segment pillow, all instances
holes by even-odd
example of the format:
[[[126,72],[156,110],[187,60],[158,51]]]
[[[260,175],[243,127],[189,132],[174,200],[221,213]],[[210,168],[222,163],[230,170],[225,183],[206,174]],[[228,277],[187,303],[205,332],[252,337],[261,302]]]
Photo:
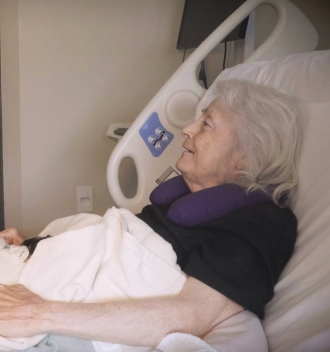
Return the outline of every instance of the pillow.
[[[293,94],[305,102],[324,102],[329,100],[330,84],[329,74],[330,60],[330,50],[317,51],[306,53],[299,53],[267,61],[252,62],[247,64],[239,64],[232,68],[224,70],[212,84],[199,103],[196,110],[196,119],[200,117],[202,109],[209,105],[214,98],[217,83],[222,80],[235,79],[233,78],[247,80],[271,86],[289,94]]]
[[[202,340],[195,336],[189,334],[181,333],[173,333],[166,335],[157,348],[157,351],[168,352],[174,352],[172,351],[179,352],[217,352],[215,349]]]
[[[209,188],[191,193],[182,176],[177,176],[161,184],[151,193],[150,198],[151,203],[156,205],[169,207],[167,214],[167,218],[177,225],[188,227],[195,226],[200,224],[217,220],[229,213],[241,207],[258,203],[266,203],[272,201],[271,197],[262,191],[256,191],[248,192],[240,186],[235,184],[225,184]]]
[[[298,219],[298,235],[295,249],[293,255],[284,270],[275,288],[275,297],[266,305],[264,326],[271,351],[309,352],[326,351],[330,350],[330,247],[330,164],[328,160],[330,145],[329,135],[330,131],[330,101],[308,105],[311,116],[307,129],[299,167],[300,181],[297,194],[292,203],[292,208]]]
[[[175,352],[179,351],[178,346],[187,348],[182,350],[188,352],[195,351],[192,347],[199,348],[204,352],[210,351],[210,346],[217,351],[226,352],[268,352],[268,347],[266,338],[260,320],[252,313],[246,310],[244,310],[239,313],[227,319],[214,327],[203,339],[208,345],[203,345],[196,337],[188,340],[192,344],[179,344],[185,339],[181,337],[184,334],[171,334],[163,339],[158,347],[159,349],[153,349],[149,352],[157,352],[163,348],[163,351],[168,351]],[[129,352],[129,350],[123,348],[123,352]],[[173,345],[172,346],[172,341],[178,343]],[[170,339],[167,337],[173,337]]]
[[[178,199],[182,197],[191,193],[189,188],[184,180],[182,176],[176,176],[162,183],[152,191],[149,198],[152,204],[163,206],[168,206]]]

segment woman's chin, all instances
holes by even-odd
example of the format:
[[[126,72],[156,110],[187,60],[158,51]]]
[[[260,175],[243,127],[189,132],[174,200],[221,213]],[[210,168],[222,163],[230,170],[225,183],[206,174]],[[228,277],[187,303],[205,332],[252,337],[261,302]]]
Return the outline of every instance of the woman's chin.
[[[187,152],[183,152],[180,158],[178,159],[176,163],[176,167],[180,172],[184,172],[185,169],[187,169],[187,163],[192,162],[190,161],[189,161],[191,154]]]
[[[183,173],[185,168],[184,165],[185,164],[183,160],[182,161],[182,156],[181,156],[176,163],[176,166],[177,170],[181,172],[182,173]]]

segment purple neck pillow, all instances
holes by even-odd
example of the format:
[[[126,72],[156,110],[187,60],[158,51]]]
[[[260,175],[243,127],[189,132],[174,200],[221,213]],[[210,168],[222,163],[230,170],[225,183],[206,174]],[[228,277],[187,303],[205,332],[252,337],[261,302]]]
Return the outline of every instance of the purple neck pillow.
[[[182,176],[178,176],[168,180],[157,187],[153,190],[150,196],[151,203],[160,206],[165,206],[169,207],[167,214],[167,218],[174,223],[181,226],[188,227],[194,226],[208,222],[214,221],[235,210],[245,206],[260,203],[267,203],[272,202],[271,197],[262,191],[252,191],[247,193],[245,189],[238,185],[234,184],[225,184],[205,189],[191,193]]]

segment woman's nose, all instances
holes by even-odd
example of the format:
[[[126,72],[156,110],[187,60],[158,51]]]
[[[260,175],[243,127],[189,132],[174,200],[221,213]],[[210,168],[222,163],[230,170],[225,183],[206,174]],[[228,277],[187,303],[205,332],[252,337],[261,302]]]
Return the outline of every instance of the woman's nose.
[[[198,120],[195,121],[187,125],[183,128],[181,132],[183,137],[187,139],[189,138],[193,138],[193,136],[197,133],[199,129],[200,121]]]

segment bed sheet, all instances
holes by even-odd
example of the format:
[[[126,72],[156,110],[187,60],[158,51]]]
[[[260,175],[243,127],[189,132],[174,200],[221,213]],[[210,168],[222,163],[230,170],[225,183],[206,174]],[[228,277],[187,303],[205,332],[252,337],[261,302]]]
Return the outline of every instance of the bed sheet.
[[[90,214],[79,214],[74,216],[56,220],[46,227],[40,235],[44,236],[49,234],[56,237],[40,242],[34,260],[24,264],[23,273],[20,278],[20,282],[45,298],[57,300],[59,296],[61,300],[86,301],[95,300],[95,295],[81,276],[75,277],[70,273],[69,282],[57,277],[63,273],[58,269],[66,263],[55,263],[56,256],[72,256],[72,245],[75,253],[83,251],[83,260],[88,260],[89,272],[85,275],[90,276],[97,268],[102,259],[94,254],[101,248],[107,248],[103,240],[94,242],[98,236],[103,237],[104,218]],[[203,340],[217,350],[225,352],[240,351],[244,348],[245,352],[267,352],[267,342],[259,319],[254,314],[244,311],[216,326]],[[167,272],[171,274],[169,279],[165,274],[167,289],[169,280],[175,283],[175,292],[179,292],[186,278],[176,264],[176,257],[171,247],[159,236],[154,234],[149,227],[127,210],[111,209],[119,218],[123,216],[122,223],[130,238],[142,253],[148,252],[149,257],[158,257],[152,263],[153,270],[156,262]],[[45,336],[38,336],[31,339],[15,339],[6,344],[0,339],[2,347],[8,347],[0,351],[22,351],[33,352],[74,351],[77,345],[81,351],[87,350],[93,352],[127,352],[131,351],[142,352],[150,352],[154,349],[147,347],[134,347],[72,338],[68,339],[57,335],[49,335]],[[182,346],[182,336],[178,335],[165,340],[160,347],[162,351],[168,351],[169,345],[178,342],[182,351],[191,351],[191,343],[196,342],[196,348],[201,346],[202,341],[194,336],[189,339],[190,345]],[[15,256],[10,259],[22,263],[26,257],[27,248],[22,256]],[[63,249],[63,238],[71,239]],[[118,243],[112,250],[119,253]],[[5,278],[5,269],[0,276],[0,280]],[[72,289],[74,283],[78,284],[79,288]],[[16,271],[15,275],[17,282],[19,276]],[[90,248],[95,248],[94,252],[90,253]],[[48,248],[53,253],[49,256]],[[47,271],[39,270],[46,267]],[[159,281],[156,285],[159,291]],[[117,292],[117,297],[123,294]],[[0,255],[5,254],[2,249]],[[152,276],[153,287],[155,282]],[[141,295],[140,291],[134,294]],[[111,228],[115,226],[112,221]],[[121,229],[117,234],[122,234]],[[54,270],[48,270],[50,266]],[[130,282],[135,286],[136,282]],[[110,215],[108,211],[106,218]],[[7,249],[8,254],[11,250]],[[230,342],[234,339],[234,343]]]

